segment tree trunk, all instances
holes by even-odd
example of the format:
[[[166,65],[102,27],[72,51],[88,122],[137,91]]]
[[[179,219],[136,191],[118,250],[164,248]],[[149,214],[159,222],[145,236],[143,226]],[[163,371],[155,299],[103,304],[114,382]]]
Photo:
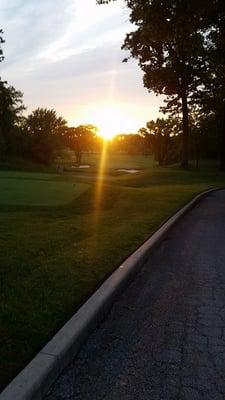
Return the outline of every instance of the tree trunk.
[[[220,138],[219,142],[220,162],[220,170],[225,171],[225,107],[224,105],[223,115],[222,113],[221,120]]]
[[[181,98],[182,100],[182,122],[183,126],[182,139],[181,159],[181,167],[184,169],[188,169],[189,153],[189,121],[188,108],[187,97],[187,93],[186,89],[183,89]]]
[[[78,165],[81,165],[82,157],[82,153],[79,151],[78,151],[75,153],[76,157],[76,161]]]

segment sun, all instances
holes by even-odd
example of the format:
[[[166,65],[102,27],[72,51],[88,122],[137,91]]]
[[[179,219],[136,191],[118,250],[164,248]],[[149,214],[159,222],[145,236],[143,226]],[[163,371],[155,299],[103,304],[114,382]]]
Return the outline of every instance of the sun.
[[[91,111],[89,118],[98,128],[98,135],[106,140],[111,140],[115,136],[120,133],[128,133],[128,132],[132,133],[133,129],[132,119],[132,115],[129,115],[126,111],[119,107],[115,105],[107,105],[98,107]]]

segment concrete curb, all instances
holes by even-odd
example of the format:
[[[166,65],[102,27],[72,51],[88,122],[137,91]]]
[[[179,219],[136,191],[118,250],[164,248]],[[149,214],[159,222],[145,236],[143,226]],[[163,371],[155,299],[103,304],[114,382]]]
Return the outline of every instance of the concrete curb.
[[[198,195],[185,206],[170,218],[142,245],[131,255],[112,274],[88,300],[60,330],[56,334],[36,356],[16,377],[5,389],[0,396],[0,400],[41,400],[65,366],[72,361],[82,345],[93,330],[106,315],[110,309],[115,299],[123,290],[145,262],[152,251],[163,239],[168,232],[184,214],[194,207],[202,198],[214,191],[220,190],[220,188],[216,188],[204,192]]]

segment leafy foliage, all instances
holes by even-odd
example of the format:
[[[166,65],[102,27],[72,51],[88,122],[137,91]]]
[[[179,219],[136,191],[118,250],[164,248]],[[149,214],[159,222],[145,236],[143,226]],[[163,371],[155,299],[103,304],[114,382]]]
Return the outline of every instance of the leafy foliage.
[[[132,57],[137,59],[140,67],[144,73],[143,81],[146,88],[150,91],[167,96],[179,110],[181,109],[183,116],[183,133],[181,163],[183,167],[188,167],[188,135],[189,131],[188,108],[188,101],[194,91],[196,91],[200,84],[200,73],[204,66],[204,37],[203,33],[205,28],[204,21],[201,17],[204,4],[203,0],[196,1],[194,0],[127,0],[126,3],[130,11],[130,21],[135,25],[136,29],[127,34],[122,48],[130,51]],[[97,2],[101,4],[109,2],[107,1],[100,1]]]
[[[96,137],[97,129],[96,127],[90,124],[85,124],[87,125],[81,125],[77,127],[74,127],[68,128],[67,136],[66,141],[68,145],[68,147],[72,149],[74,151],[76,158],[77,164],[81,164],[82,160],[82,156],[84,152],[94,151],[95,147],[95,141]]]
[[[24,132],[27,138],[29,152],[32,158],[37,161],[48,164],[51,162],[58,148],[62,145],[64,137],[67,131],[66,120],[61,117],[58,117],[55,110],[51,110],[44,108],[37,108],[25,119],[24,124]]]
[[[201,99],[204,113],[211,113],[215,116],[219,123],[217,127],[220,134],[219,146],[220,158],[220,166],[222,170],[225,170],[225,3],[221,0],[207,0],[205,6],[205,14],[204,16],[208,24],[206,47],[207,65],[207,74],[204,75],[204,90],[202,93]]]
[[[4,59],[4,57],[2,48],[2,44],[5,42],[3,38],[3,31],[4,30],[0,29],[0,61],[1,63]]]
[[[145,143],[144,138],[139,134],[119,134],[114,137],[111,144],[110,149],[112,153],[120,153],[132,155],[137,154],[141,154],[145,153],[146,155],[151,154],[152,154],[152,149],[146,149],[144,145]]]
[[[153,153],[160,166],[176,162],[178,160],[179,140],[179,136],[181,132],[181,122],[179,119],[171,118],[165,119],[159,118],[155,121],[154,120],[147,122],[146,127],[141,129],[140,133],[149,143],[152,148]]]
[[[0,80],[0,158],[4,157],[14,146],[14,138],[16,131],[22,120],[22,113],[25,108],[22,100],[23,94],[19,91],[16,90],[13,86],[9,86],[5,81]]]

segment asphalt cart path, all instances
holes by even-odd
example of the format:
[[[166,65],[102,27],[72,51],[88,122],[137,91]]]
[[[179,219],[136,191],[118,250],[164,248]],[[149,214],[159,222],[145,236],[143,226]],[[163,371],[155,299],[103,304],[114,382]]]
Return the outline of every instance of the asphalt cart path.
[[[225,400],[225,190],[209,194],[173,228],[162,243],[154,252],[132,283],[114,305],[109,315],[94,332],[71,365],[66,368],[52,388],[45,400],[170,400],[201,400]]]

